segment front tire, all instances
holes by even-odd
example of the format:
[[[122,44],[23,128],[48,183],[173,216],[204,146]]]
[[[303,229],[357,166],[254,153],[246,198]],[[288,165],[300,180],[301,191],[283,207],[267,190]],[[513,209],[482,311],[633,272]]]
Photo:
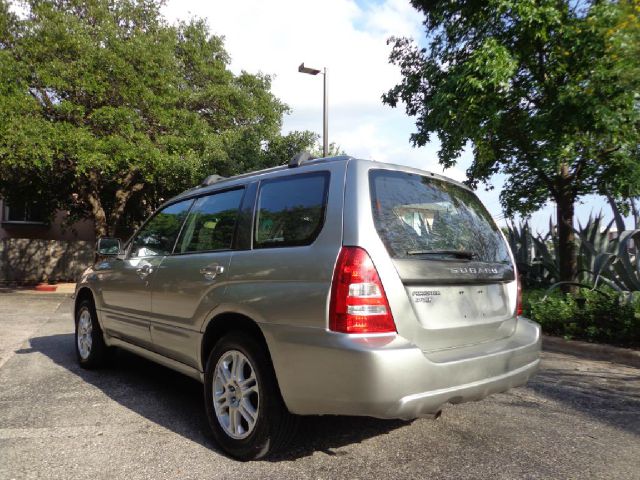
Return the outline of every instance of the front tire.
[[[231,456],[243,461],[259,459],[282,449],[294,434],[297,423],[296,418],[288,412],[281,397],[270,360],[264,348],[253,338],[246,334],[235,332],[222,337],[210,352],[205,371],[205,407],[209,423],[216,440],[223,450]]]
[[[91,300],[85,299],[80,302],[76,310],[75,327],[75,343],[77,359],[81,367],[87,369],[92,369],[104,366],[107,360],[108,352],[108,348],[104,341],[103,333],[98,322],[95,307]]]

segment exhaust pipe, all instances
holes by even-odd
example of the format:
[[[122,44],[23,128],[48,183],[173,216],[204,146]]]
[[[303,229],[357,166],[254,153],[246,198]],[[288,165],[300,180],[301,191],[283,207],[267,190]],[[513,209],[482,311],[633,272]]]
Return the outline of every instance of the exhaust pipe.
[[[426,418],[436,420],[441,417],[442,413],[442,411],[440,408],[438,411],[430,413],[424,413],[420,415],[420,418]]]

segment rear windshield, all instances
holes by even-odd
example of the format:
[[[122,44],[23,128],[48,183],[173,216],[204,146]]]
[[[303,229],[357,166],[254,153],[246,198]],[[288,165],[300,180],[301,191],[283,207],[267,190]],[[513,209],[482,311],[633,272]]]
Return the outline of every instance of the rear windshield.
[[[506,245],[498,229],[488,212],[473,193],[463,188],[444,181],[416,174],[386,170],[370,170],[370,186],[373,216],[376,229],[392,258],[421,258],[437,260],[450,259],[465,259],[491,263],[511,263]]]

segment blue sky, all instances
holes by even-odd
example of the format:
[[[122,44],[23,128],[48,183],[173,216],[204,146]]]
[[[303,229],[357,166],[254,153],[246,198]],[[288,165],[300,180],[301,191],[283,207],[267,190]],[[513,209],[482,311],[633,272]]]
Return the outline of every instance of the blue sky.
[[[408,0],[324,0],[320,2],[305,2],[297,0],[275,0],[268,2],[257,0],[169,0],[163,11],[170,21],[197,16],[206,19],[213,33],[224,36],[226,48],[232,59],[231,69],[236,72],[243,70],[273,75],[273,92],[293,110],[284,120],[283,131],[302,130],[322,131],[322,78],[297,73],[297,68],[301,61],[312,68],[328,68],[329,113],[329,141],[338,143],[349,155],[407,165],[444,174],[458,180],[464,180],[466,170],[472,160],[471,151],[464,151],[455,168],[444,171],[437,162],[438,141],[418,149],[411,147],[409,137],[414,130],[414,120],[405,115],[403,108],[392,109],[381,104],[381,95],[400,80],[398,69],[388,63],[389,47],[385,41],[392,35],[410,37],[420,41],[425,37],[422,25],[422,16],[411,7]],[[503,182],[499,175],[491,180],[495,188],[487,193],[481,186],[477,193],[494,217],[501,218],[502,214],[498,198]],[[588,196],[577,207],[577,217],[584,221],[592,211],[602,210],[609,216],[609,208],[601,198]],[[533,227],[541,231],[546,230],[550,215],[556,216],[553,207],[548,206],[532,216]]]

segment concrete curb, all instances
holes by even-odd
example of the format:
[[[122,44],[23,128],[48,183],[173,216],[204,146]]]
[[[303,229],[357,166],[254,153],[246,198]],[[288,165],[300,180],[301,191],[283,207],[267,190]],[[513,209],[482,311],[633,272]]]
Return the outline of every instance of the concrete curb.
[[[602,360],[640,368],[640,351],[631,349],[616,347],[604,344],[597,344],[573,340],[568,340],[558,337],[543,335],[542,340],[542,345],[544,350],[558,353],[565,353],[596,360]]]
[[[47,298],[64,299],[72,297],[73,293],[57,292],[43,292],[20,290],[0,289],[0,300],[3,295],[15,295],[33,297],[43,298]]]
[[[16,287],[0,286],[0,296],[4,294],[26,296],[45,297],[58,298],[62,299],[70,297],[75,293],[75,283],[59,283],[57,287],[56,291],[41,291],[37,290],[33,287],[26,287],[22,286]]]

